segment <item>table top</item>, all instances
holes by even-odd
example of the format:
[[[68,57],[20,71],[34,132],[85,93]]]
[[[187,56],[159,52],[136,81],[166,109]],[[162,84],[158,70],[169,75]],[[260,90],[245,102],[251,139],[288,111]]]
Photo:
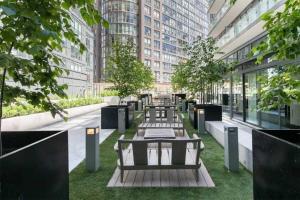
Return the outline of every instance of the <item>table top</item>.
[[[146,129],[145,132],[144,139],[154,139],[159,138],[172,139],[176,138],[174,130],[172,128],[166,129],[154,129],[148,128],[150,129]]]

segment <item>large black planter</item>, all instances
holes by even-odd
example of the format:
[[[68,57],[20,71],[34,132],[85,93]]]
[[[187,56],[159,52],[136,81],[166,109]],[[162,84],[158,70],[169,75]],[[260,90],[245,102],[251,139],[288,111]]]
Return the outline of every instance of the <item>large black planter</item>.
[[[125,124],[127,129],[129,128],[133,121],[134,113],[133,106],[119,105],[112,105],[110,106],[102,107],[101,110],[101,128],[104,129],[117,129],[118,127],[118,110],[121,108],[125,108]]]
[[[141,99],[148,97],[149,104],[151,104],[153,99],[152,98],[152,94],[140,94],[139,96],[139,100],[143,100]]]
[[[178,102],[176,102],[176,97],[180,97],[182,100],[185,99],[186,99],[186,94],[172,94],[172,101],[175,102],[175,103],[177,106]]]
[[[69,199],[69,183],[68,160],[68,131],[29,131],[27,132],[3,132],[2,136],[4,155],[0,159],[0,179],[1,183],[0,198],[1,200],[38,199],[60,199],[65,200]]]
[[[254,199],[300,199],[300,130],[253,130],[252,134],[253,154],[253,179]]]
[[[138,101],[127,101],[127,105],[130,106],[132,104],[134,104],[135,108],[135,111],[138,111]]]
[[[197,110],[200,109],[204,109],[205,115],[205,121],[222,121],[222,106],[211,104],[196,104],[191,110],[191,107],[189,111],[190,113],[190,120],[195,129],[197,129],[198,128],[197,123]]]
[[[194,100],[188,100],[184,103],[187,105],[185,107],[187,112],[188,109],[188,105],[191,104],[196,105],[196,101]]]

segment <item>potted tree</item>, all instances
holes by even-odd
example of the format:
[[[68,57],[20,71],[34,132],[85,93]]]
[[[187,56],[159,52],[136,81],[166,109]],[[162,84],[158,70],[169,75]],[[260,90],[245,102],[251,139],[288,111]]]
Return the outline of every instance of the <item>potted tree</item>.
[[[20,98],[35,106],[51,112],[53,116],[57,114],[65,118],[65,111],[49,98],[53,95],[63,98],[68,97],[64,91],[68,86],[58,84],[57,78],[68,72],[59,67],[63,64],[55,52],[63,50],[63,38],[80,47],[82,53],[86,48],[81,42],[71,26],[70,9],[77,8],[89,26],[102,22],[107,25],[100,17],[92,2],[75,0],[71,2],[66,0],[58,1],[51,0],[42,1],[43,7],[40,1],[29,1],[25,0],[15,1],[4,0],[0,2],[0,16],[1,20],[0,39],[0,61],[1,65],[0,90],[1,95],[0,102],[0,199],[68,199],[69,195],[68,164],[68,131],[17,131],[5,132],[1,131],[2,107],[15,102]],[[26,54],[26,58],[16,56],[15,51]]]
[[[218,105],[211,104],[208,97],[211,93],[212,84],[221,80],[223,76],[227,70],[227,65],[223,61],[217,60],[213,57],[218,53],[218,49],[215,44],[216,42],[213,38],[209,38],[205,39],[198,37],[192,44],[186,47],[186,51],[189,58],[185,63],[180,65],[177,69],[176,67],[173,80],[180,80],[180,78],[175,76],[183,76],[185,80],[181,80],[183,84],[184,88],[192,94],[196,94],[199,93],[199,98],[200,104],[195,105],[193,109],[190,111],[190,115],[193,111],[194,116],[191,121],[195,128],[197,128],[197,109],[204,109],[205,113],[205,121],[222,121],[222,107]]]
[[[137,96],[140,90],[144,89],[151,85],[153,81],[153,76],[151,70],[142,63],[137,57],[135,52],[136,48],[132,41],[130,39],[125,43],[123,43],[117,40],[112,44],[113,48],[112,54],[109,58],[108,63],[106,68],[106,72],[107,80],[113,84],[113,89],[117,92],[119,99],[119,105],[112,105],[101,108],[101,128],[114,129],[118,128],[118,111],[121,107],[125,109],[125,120],[126,128],[129,128],[133,118],[133,107],[126,105],[121,105],[120,103],[125,97],[132,96]]]

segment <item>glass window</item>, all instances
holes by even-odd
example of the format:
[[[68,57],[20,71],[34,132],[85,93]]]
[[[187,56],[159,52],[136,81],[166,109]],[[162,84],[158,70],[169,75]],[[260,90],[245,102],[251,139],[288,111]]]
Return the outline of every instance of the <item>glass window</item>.
[[[160,49],[160,41],[156,40],[154,40],[154,48],[159,49]]]
[[[154,28],[156,29],[160,29],[160,22],[156,20],[154,20]]]
[[[144,62],[145,65],[149,67],[151,67],[151,60],[145,59]]]
[[[157,59],[160,59],[160,52],[155,50],[153,52],[153,57]]]
[[[151,39],[147,38],[144,38],[144,45],[147,47],[151,47]]]
[[[147,16],[144,16],[144,21],[146,25],[151,26],[151,17]]]
[[[160,9],[160,1],[158,0],[154,0],[154,8],[159,9]]]
[[[144,34],[147,36],[151,36],[151,28],[147,27],[143,27],[146,28],[144,30]]]
[[[144,51],[144,55],[147,57],[151,57],[151,49],[145,48]]]
[[[154,61],[154,69],[158,69],[159,71],[160,67],[160,62],[158,61]]]
[[[258,125],[258,119],[257,96],[257,92],[258,88],[257,83],[257,76],[256,72],[252,73],[245,74],[245,100],[246,98],[245,107],[245,112],[246,122],[247,122]]]
[[[153,15],[155,18],[159,19],[160,17],[160,12],[156,10],[154,10]]]
[[[145,4],[144,9],[145,14],[151,16],[151,7],[150,7],[146,5]]]
[[[232,102],[233,108],[233,117],[240,120],[243,120],[243,90],[242,75],[237,72],[236,71],[233,75],[232,82],[232,98],[233,104]]]
[[[160,37],[160,31],[154,30],[154,37],[159,39]]]

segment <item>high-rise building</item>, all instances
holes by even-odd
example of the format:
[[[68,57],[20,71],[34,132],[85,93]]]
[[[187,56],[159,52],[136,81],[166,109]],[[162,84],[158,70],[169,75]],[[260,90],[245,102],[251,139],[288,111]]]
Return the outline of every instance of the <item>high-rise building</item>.
[[[83,96],[92,93],[93,78],[94,62],[94,33],[91,27],[88,26],[81,17],[78,10],[73,9],[70,13],[72,20],[71,25],[74,31],[78,36],[81,42],[86,46],[87,50],[82,54],[80,52],[79,47],[73,44],[67,40],[63,40],[63,47],[62,51],[56,51],[55,54],[59,56],[63,62],[61,67],[65,69],[69,70],[69,74],[64,74],[62,77],[58,78],[58,84],[67,84],[68,88],[65,92],[70,96]],[[13,54],[25,58],[30,58],[27,54],[19,51],[13,50]]]
[[[272,61],[271,57],[266,57],[260,66],[256,64],[256,56],[250,56],[251,49],[257,45],[266,38],[267,34],[263,27],[264,23],[259,16],[270,10],[279,10],[283,8],[285,1],[271,0],[237,0],[234,5],[230,5],[230,0],[210,0],[209,5],[210,23],[208,35],[216,39],[219,50],[222,54],[216,55],[216,58],[221,59],[227,62],[236,62],[235,70],[226,77],[222,83],[214,85],[214,97],[211,102],[223,105],[223,111],[231,118],[261,127],[266,128],[292,128],[300,126],[300,108],[299,104],[293,104],[290,106],[284,105],[279,109],[265,111],[261,111],[258,106],[259,98],[258,90],[261,86],[257,78],[261,75],[271,76],[272,74],[276,73],[277,69],[283,67],[291,62],[298,62],[296,61]]]
[[[173,69],[172,65],[176,64],[181,60],[187,58],[183,50],[184,46],[194,40],[197,36],[206,37],[208,30],[207,11],[208,5],[206,0],[122,0],[102,0],[102,12],[104,16],[110,23],[110,29],[102,31],[102,58],[101,67],[105,69],[105,63],[111,49],[111,42],[117,37],[122,40],[126,40],[131,37],[135,42],[137,46],[137,53],[139,57],[147,66],[151,67],[156,80],[157,86],[155,90],[167,92],[170,88],[170,79]]]

